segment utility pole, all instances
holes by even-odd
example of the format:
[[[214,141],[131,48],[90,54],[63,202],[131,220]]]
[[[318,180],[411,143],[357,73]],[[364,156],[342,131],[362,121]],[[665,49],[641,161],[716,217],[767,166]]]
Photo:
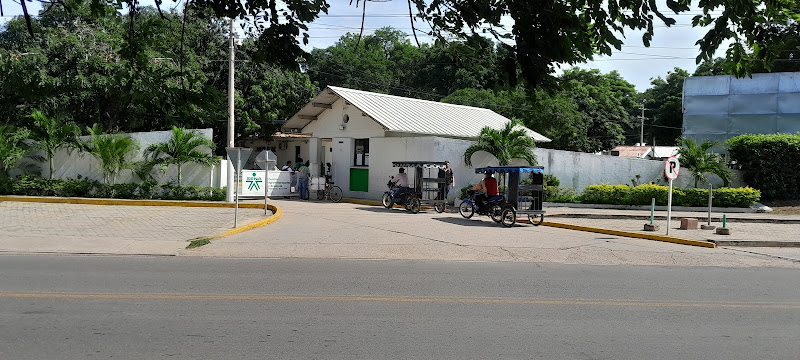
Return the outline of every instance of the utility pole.
[[[641,106],[641,108],[642,112],[640,117],[638,118],[641,120],[640,133],[640,141],[639,146],[644,146],[643,133],[644,120],[646,119],[644,115],[645,110],[650,110],[645,108],[645,101],[642,101]]]
[[[234,75],[235,53],[235,40],[236,36],[234,28],[235,19],[231,17],[230,26],[229,66],[228,92],[229,108],[229,112],[227,142],[227,147],[234,147]],[[228,159],[227,184],[226,202],[234,202],[234,192],[236,188],[236,184],[234,184],[234,173],[235,171],[232,162]]]

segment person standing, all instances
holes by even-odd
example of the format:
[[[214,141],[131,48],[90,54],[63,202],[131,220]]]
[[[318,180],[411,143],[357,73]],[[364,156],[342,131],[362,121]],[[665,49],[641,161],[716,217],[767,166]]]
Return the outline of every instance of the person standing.
[[[446,161],[445,164],[444,176],[445,180],[445,187],[444,198],[447,202],[449,194],[449,193],[452,189],[454,185],[454,175],[452,169],[451,170],[449,161]]]
[[[308,167],[310,162],[305,162],[307,163],[302,164],[298,172],[298,182],[299,186],[300,196],[302,200],[309,200],[308,191],[309,177],[310,171]]]

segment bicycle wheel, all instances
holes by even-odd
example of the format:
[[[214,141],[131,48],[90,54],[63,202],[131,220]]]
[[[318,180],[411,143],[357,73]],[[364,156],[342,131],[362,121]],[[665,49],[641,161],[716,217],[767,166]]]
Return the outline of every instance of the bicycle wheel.
[[[444,212],[446,208],[446,204],[444,203],[437,203],[435,204],[434,205],[434,210],[438,213],[442,213]]]
[[[501,222],[503,209],[499,204],[495,204],[490,207],[489,211],[489,215],[492,219],[494,222],[499,223]]]
[[[391,195],[389,192],[385,192],[383,195],[382,200],[382,204],[385,208],[389,209],[390,208],[391,200]]]
[[[325,197],[325,191],[323,190],[318,190],[317,193],[317,200],[323,200]]]
[[[516,214],[515,210],[511,207],[506,207],[506,208],[502,210],[501,220],[501,224],[505,227],[512,227],[516,222]]]
[[[462,217],[469,219],[470,218],[474,215],[475,211],[474,207],[470,202],[466,201],[462,201],[462,202],[459,207],[459,213],[460,213]]]
[[[335,203],[337,203],[341,201],[343,197],[343,192],[341,188],[337,186],[332,186],[330,189],[330,193],[329,195],[331,200]]]
[[[528,219],[530,223],[536,226],[538,226],[542,224],[544,219],[544,214],[528,214]]]

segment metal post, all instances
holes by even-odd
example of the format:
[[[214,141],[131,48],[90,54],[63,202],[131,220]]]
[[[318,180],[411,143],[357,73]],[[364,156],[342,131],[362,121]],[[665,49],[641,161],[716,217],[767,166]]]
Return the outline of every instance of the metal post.
[[[727,215],[723,214],[723,228],[726,228],[726,216]]]
[[[667,224],[666,235],[669,235],[669,231],[671,224],[671,209],[672,199],[673,185],[673,181],[671,178],[669,182],[668,204]]]
[[[234,74],[235,52],[235,35],[234,26],[235,20],[232,18],[230,22],[230,34],[229,57],[229,70],[228,93],[229,111],[228,128],[227,137],[228,147],[234,147]],[[233,180],[234,182],[234,170],[231,162],[228,158],[228,172],[227,177],[228,185],[226,195],[226,202],[232,202],[234,197]]]
[[[267,215],[267,189],[269,186],[269,162],[267,162],[267,166],[264,167],[264,215]],[[266,158],[269,159],[269,157]]]
[[[652,198],[651,205],[651,215],[650,224],[653,225],[654,221],[654,216],[655,200],[656,202],[655,198]]]
[[[708,204],[709,208],[708,213],[708,221],[707,225],[711,226],[711,222],[712,202],[712,191],[713,185],[711,184],[709,184],[709,191]]]
[[[240,176],[241,162],[241,151],[242,150],[238,149],[239,156],[237,156],[237,165],[236,169],[237,175],[236,187],[235,198],[235,215],[234,228],[238,227],[237,226],[238,210],[239,201],[238,190],[238,184],[240,180]]]

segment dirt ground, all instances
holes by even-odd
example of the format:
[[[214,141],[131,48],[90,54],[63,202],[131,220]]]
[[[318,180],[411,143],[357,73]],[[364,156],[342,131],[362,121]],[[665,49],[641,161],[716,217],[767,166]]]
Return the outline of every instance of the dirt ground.
[[[773,210],[772,214],[785,215],[796,215],[800,214],[800,201],[794,200],[792,201],[777,201],[765,202],[764,204],[772,208]]]

